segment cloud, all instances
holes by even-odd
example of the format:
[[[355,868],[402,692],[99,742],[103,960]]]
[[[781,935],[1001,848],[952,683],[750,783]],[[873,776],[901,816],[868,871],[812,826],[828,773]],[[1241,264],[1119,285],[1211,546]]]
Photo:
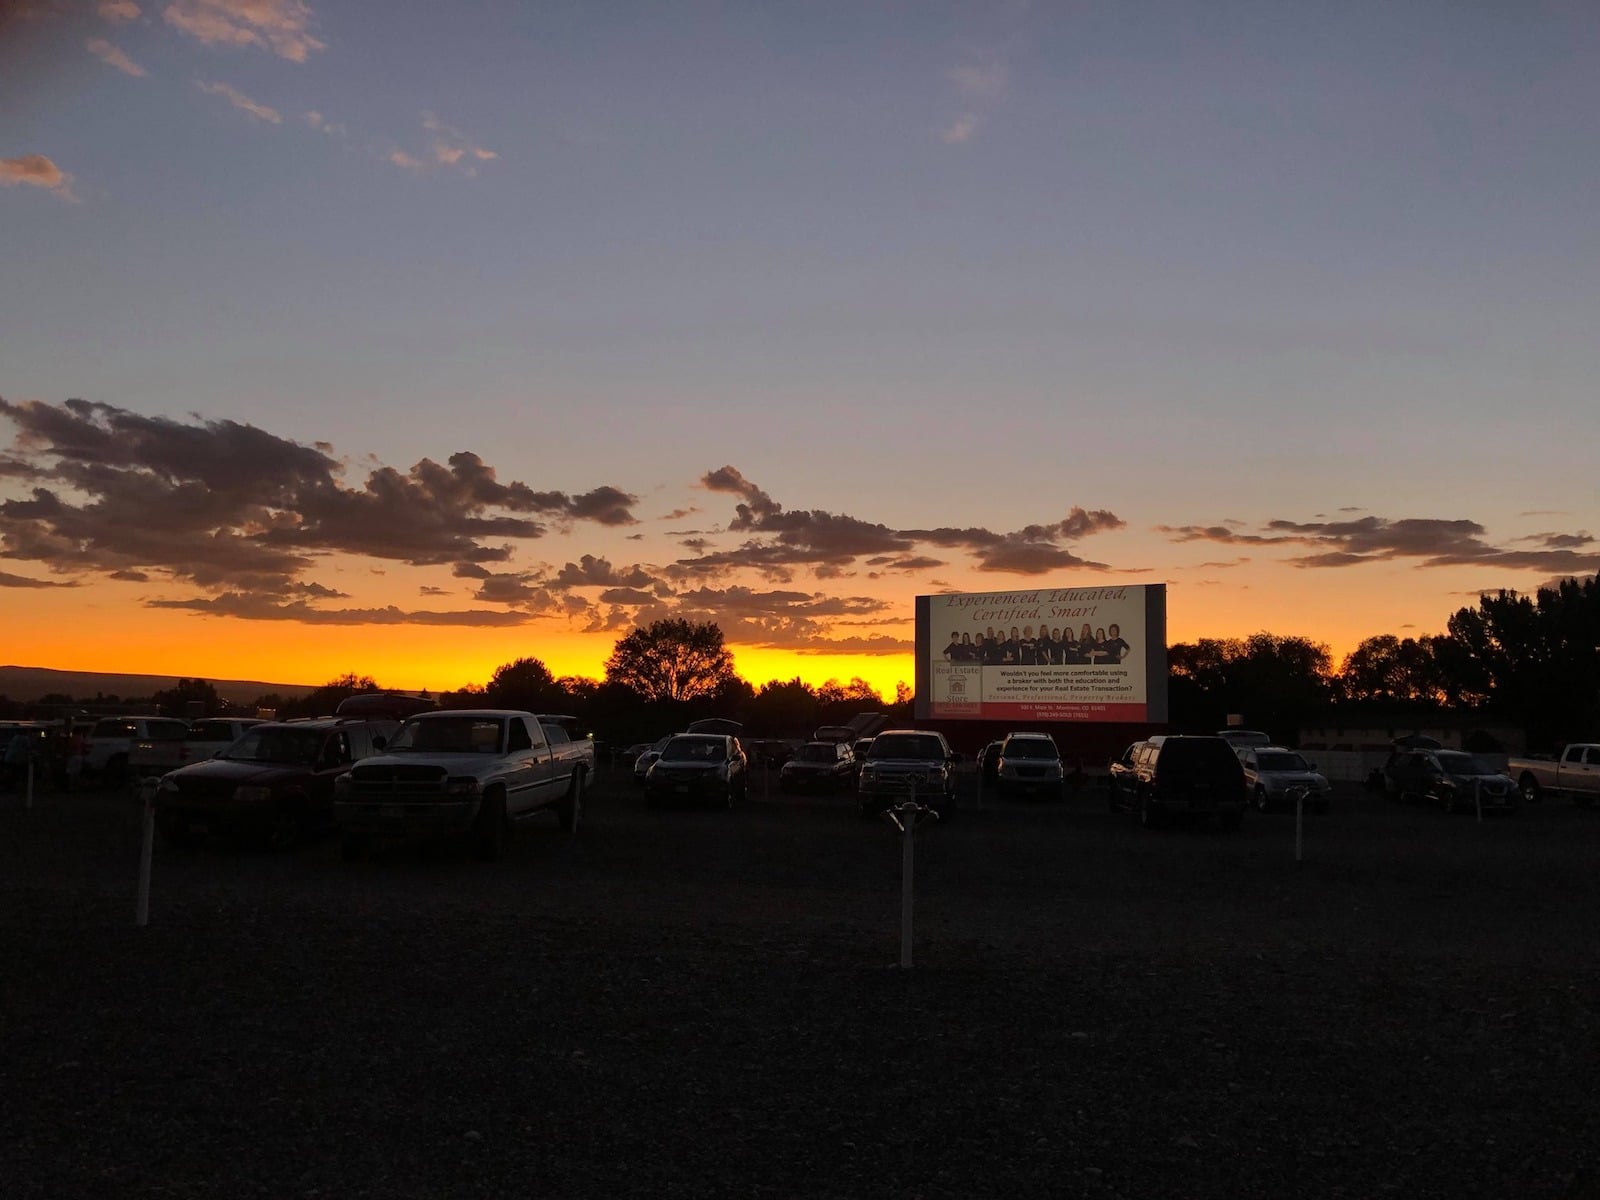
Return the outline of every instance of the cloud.
[[[470,177],[476,175],[479,164],[497,159],[498,153],[481,145],[458,129],[443,122],[432,113],[424,112],[422,116],[422,128],[432,135],[427,149],[422,155],[401,149],[394,150],[387,157],[392,164],[409,169],[422,169],[426,167],[451,167]]]
[[[347,128],[342,124],[328,121],[323,114],[314,110],[303,112],[302,119],[312,128],[330,136],[341,136],[345,134]]]
[[[944,143],[950,145],[958,145],[969,141],[978,128],[979,120],[975,114],[965,114],[940,131],[939,137]]]
[[[395,606],[368,608],[320,609],[299,601],[277,603],[268,598],[245,594],[231,593],[216,597],[145,601],[147,607],[190,611],[196,614],[251,620],[284,621],[315,625],[394,625],[504,627],[525,624],[530,618],[522,612],[495,610],[461,610],[457,611],[403,610]]]
[[[787,510],[731,465],[703,474],[701,487],[740,497],[728,531],[771,535],[749,539],[733,550],[703,553],[674,563],[672,569],[680,579],[692,574],[714,575],[749,566],[775,582],[789,582],[796,566],[824,567],[835,573],[863,558],[887,561],[912,557],[920,544],[969,550],[979,570],[1033,575],[1064,568],[1107,569],[1106,565],[1079,557],[1058,544],[1126,526],[1123,520],[1107,510],[1087,510],[1076,506],[1059,522],[1029,526],[1007,534],[976,528],[895,529],[846,515],[817,510]]]
[[[483,581],[491,574],[475,564],[508,560],[513,541],[543,537],[550,526],[629,524],[634,497],[608,484],[580,494],[530,488],[522,482],[503,483],[477,455],[459,451],[443,465],[425,458],[406,471],[376,465],[357,487],[342,482],[343,465],[323,448],[295,443],[239,422],[152,418],[104,404],[72,399],[61,406],[0,400],[0,416],[18,429],[12,456],[0,461],[28,466],[9,473],[33,486],[27,495],[0,501],[0,558],[41,562],[66,573],[151,572],[222,594],[248,595],[274,603],[336,599],[342,595],[305,578],[329,554],[354,554],[417,565],[470,563]],[[493,597],[505,582],[481,590]]]
[[[962,94],[983,99],[997,99],[1006,92],[1009,81],[1009,72],[1006,62],[996,57],[989,57],[976,62],[954,67],[948,74],[949,79]]]
[[[217,82],[208,82],[197,80],[196,84],[199,89],[208,94],[223,96],[235,107],[260,120],[274,124],[281,124],[282,120],[281,114],[276,110],[256,102],[225,83]]]
[[[300,0],[173,0],[162,13],[166,23],[207,45],[261,48],[295,62],[305,62],[310,51],[323,50],[326,44],[310,34],[311,10]]]
[[[101,0],[97,7],[97,13],[104,20],[114,25],[126,24],[138,18],[143,10],[132,0]]]
[[[43,188],[70,202],[77,202],[70,188],[74,177],[59,169],[51,159],[41,154],[27,154],[19,157],[0,159],[0,186],[28,185]]]
[[[79,586],[78,581],[51,581],[22,576],[0,571],[0,588],[33,589],[62,588]]]
[[[147,75],[146,70],[134,62],[119,48],[107,40],[100,38],[91,38],[86,43],[86,48],[93,54],[109,65],[133,77],[143,77]]]
[[[1225,525],[1156,526],[1176,542],[1203,541],[1234,545],[1299,546],[1312,552],[1289,557],[1290,564],[1308,568],[1340,568],[1378,562],[1413,560],[1423,568],[1476,565],[1525,570],[1593,572],[1600,569],[1600,549],[1580,554],[1577,550],[1594,542],[1587,534],[1544,533],[1517,540],[1540,540],[1544,549],[1522,550],[1497,546],[1487,540],[1485,526],[1468,519],[1411,518],[1393,519],[1371,516],[1354,520],[1299,522],[1283,519],[1268,520],[1257,532],[1243,532]]]

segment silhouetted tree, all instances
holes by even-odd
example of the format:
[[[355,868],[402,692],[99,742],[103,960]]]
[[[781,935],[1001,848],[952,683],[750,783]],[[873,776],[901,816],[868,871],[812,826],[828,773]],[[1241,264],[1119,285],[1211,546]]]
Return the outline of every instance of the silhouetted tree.
[[[536,657],[524,657],[498,667],[484,689],[485,700],[490,707],[541,711],[550,711],[563,705],[567,697],[545,664]]]
[[[1412,705],[1438,705],[1446,698],[1436,648],[1437,639],[1428,637],[1417,639],[1385,634],[1364,639],[1344,660],[1338,677],[1342,698],[1354,702],[1382,702]]]
[[[181,678],[173,688],[157,691],[152,698],[163,716],[178,718],[185,718],[192,715],[189,709],[191,703],[200,705],[202,716],[213,716],[218,714],[224,706],[213,685],[202,679]]]
[[[1275,635],[1263,632],[1244,639],[1201,639],[1195,643],[1169,646],[1169,708],[1174,728],[1218,729],[1230,714],[1242,714],[1248,724],[1268,731],[1281,740],[1289,740],[1304,720],[1327,706],[1334,694],[1330,649],[1303,637]]]
[[[302,698],[288,701],[278,709],[280,719],[291,717],[309,717],[331,715],[341,701],[355,694],[385,691],[371,676],[359,676],[352,672],[336,678],[313,690]]]
[[[619,640],[605,665],[606,682],[624,686],[648,701],[684,701],[714,695],[736,677],[731,653],[726,648],[722,631],[713,623],[692,624],[682,619],[667,619],[636,630]]]

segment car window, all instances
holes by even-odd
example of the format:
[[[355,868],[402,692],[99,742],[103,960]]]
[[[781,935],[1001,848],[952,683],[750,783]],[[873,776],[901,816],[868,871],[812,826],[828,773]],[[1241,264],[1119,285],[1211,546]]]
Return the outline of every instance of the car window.
[[[1586,762],[1589,764],[1600,764],[1600,747],[1590,746],[1586,752]]]
[[[553,746],[567,743],[572,740],[564,727],[558,724],[545,725],[541,721],[541,727],[544,731],[548,743]]]
[[[518,718],[513,718],[508,724],[508,733],[507,748],[508,752],[527,750],[531,749],[533,744],[525,720]]]
[[[147,726],[149,739],[160,741],[174,741],[181,740],[188,734],[189,726],[182,721],[150,721]]]
[[[97,721],[90,737],[99,738],[131,737],[136,734],[136,725],[132,721],[112,719]]]
[[[1251,755],[1260,770],[1271,771],[1292,771],[1303,772],[1311,770],[1305,759],[1297,753],[1287,752],[1270,752]]]

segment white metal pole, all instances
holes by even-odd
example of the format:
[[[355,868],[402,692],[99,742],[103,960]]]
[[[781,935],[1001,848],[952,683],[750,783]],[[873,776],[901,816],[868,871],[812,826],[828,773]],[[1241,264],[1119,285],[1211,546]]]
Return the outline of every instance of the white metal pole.
[[[902,837],[903,848],[902,863],[902,922],[900,968],[911,968],[913,964],[913,908],[914,880],[914,838],[917,812],[913,808],[906,813],[905,828]]]
[[[1304,789],[1296,791],[1296,821],[1295,858],[1297,862],[1303,861],[1303,823]]]
[[[153,795],[147,793],[144,800],[142,839],[136,912],[136,927],[145,927],[148,923],[151,874],[155,823]]]

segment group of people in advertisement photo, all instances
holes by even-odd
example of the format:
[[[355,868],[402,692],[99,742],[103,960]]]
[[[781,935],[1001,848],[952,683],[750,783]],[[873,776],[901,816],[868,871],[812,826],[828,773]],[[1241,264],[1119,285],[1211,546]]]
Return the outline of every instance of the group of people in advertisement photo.
[[[953,663],[975,663],[988,666],[1086,666],[1119,664],[1129,656],[1132,647],[1121,635],[1120,625],[1114,623],[1098,628],[1085,623],[1075,636],[1072,626],[1059,627],[1024,625],[1006,629],[989,626],[981,634],[953,631],[942,653],[944,659]]]

